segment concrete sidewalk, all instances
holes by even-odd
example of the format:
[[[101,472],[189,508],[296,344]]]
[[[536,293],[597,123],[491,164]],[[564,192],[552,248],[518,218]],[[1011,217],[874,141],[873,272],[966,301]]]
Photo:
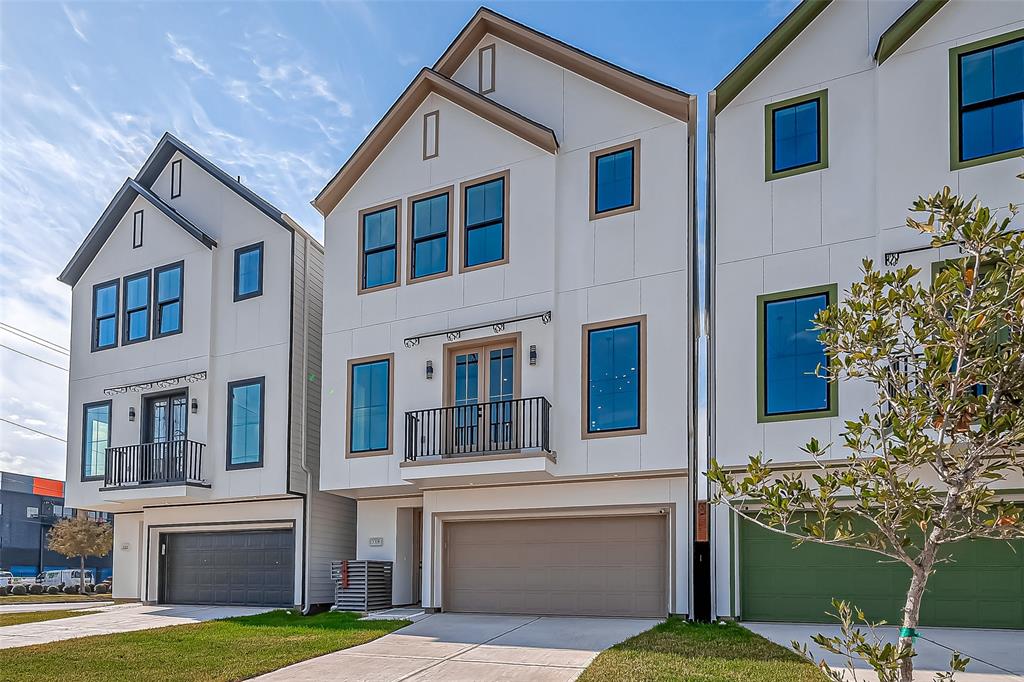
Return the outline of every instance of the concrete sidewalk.
[[[453,614],[435,614],[372,642],[293,665],[258,678],[263,682],[313,682],[322,680],[372,682],[423,682],[432,681],[459,682],[517,681],[546,682],[569,682],[576,679],[587,665],[603,650],[652,627],[660,621],[655,619],[586,618]]]
[[[112,606],[115,602],[108,600],[102,601],[88,601],[33,603],[13,604],[5,605],[0,600],[0,614],[7,613],[17,613],[62,610],[83,610],[94,609]]]

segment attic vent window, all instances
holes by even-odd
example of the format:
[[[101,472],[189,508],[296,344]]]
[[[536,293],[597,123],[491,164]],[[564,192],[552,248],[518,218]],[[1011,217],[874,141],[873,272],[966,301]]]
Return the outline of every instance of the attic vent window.
[[[478,89],[481,94],[488,94],[494,92],[495,88],[495,45],[491,44],[478,49]]]
[[[170,198],[174,199],[181,196],[181,185],[182,163],[181,158],[172,162],[171,167],[171,183]]]
[[[423,159],[426,160],[434,158],[438,156],[439,118],[439,111],[435,110],[424,115],[423,122]]]
[[[134,212],[133,217],[133,248],[140,248],[143,244],[143,226],[144,210],[139,210]]]

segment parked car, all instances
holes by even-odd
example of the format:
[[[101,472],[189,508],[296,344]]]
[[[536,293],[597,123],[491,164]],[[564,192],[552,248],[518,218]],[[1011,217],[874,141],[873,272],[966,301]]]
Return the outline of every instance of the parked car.
[[[16,580],[12,573],[7,571],[0,571],[0,587],[9,587],[13,586],[16,582]]]
[[[79,585],[81,573],[80,569],[62,569],[47,571],[42,575],[42,580],[41,584],[46,587],[54,586],[59,587],[65,585]],[[91,570],[85,570],[85,585],[93,585],[93,578]]]

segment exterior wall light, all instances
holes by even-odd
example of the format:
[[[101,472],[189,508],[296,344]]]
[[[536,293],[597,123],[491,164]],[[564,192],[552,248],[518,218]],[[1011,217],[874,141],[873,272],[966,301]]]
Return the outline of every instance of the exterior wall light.
[[[129,407],[128,416],[128,418],[130,422],[134,422],[136,418],[136,411],[134,407]]]
[[[427,380],[432,380],[433,378],[434,372],[432,360],[426,360],[426,369],[425,371]]]
[[[198,412],[198,399],[194,397],[191,400],[191,413],[193,414],[197,414]]]
[[[530,345],[529,350],[529,364],[534,367],[537,363],[538,358],[537,345]]]

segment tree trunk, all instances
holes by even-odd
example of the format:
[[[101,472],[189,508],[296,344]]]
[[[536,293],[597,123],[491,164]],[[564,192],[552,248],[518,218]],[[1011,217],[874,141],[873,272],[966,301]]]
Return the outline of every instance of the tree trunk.
[[[85,556],[81,554],[80,559],[80,594],[85,594]]]
[[[918,567],[914,569],[903,612],[902,628],[916,629],[919,621],[919,615],[924,593],[931,571],[931,566],[926,568]],[[913,682],[913,672],[914,666],[912,657],[902,660],[900,667],[899,682]],[[899,637],[898,645],[914,647],[914,638],[908,635]]]

